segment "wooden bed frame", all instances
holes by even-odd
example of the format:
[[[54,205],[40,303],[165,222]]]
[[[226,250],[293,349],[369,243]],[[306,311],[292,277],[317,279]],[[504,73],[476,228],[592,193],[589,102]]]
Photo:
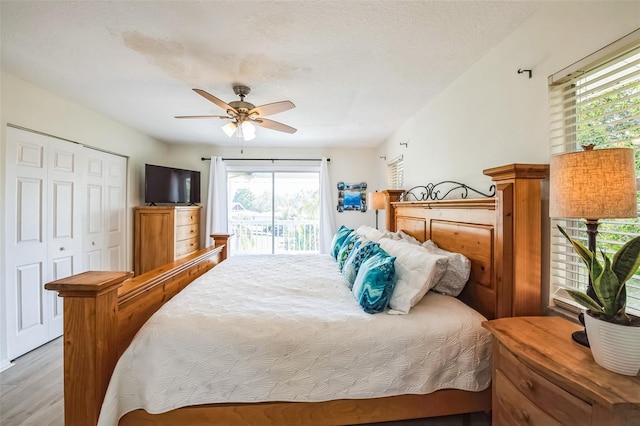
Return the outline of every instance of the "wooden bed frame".
[[[542,196],[542,182],[548,175],[548,165],[513,164],[483,171],[496,183],[496,196],[492,198],[417,202],[398,202],[399,190],[387,190],[386,227],[392,231],[402,230],[422,241],[431,239],[444,249],[465,254],[471,261],[471,277],[460,298],[490,319],[509,316],[538,315],[541,310],[540,287]],[[216,245],[132,279],[130,272],[87,272],[49,283],[44,288],[58,291],[64,301],[64,392],[66,425],[95,425],[109,381],[117,360],[128,346],[138,330],[157,309],[194,279],[225,259],[228,234],[211,235]],[[362,400],[339,400],[315,403],[270,402],[249,404],[216,404],[187,407],[156,415],[138,409],[120,418],[120,425],[145,425],[208,424],[231,425],[356,424],[467,413],[491,410],[491,388],[481,392],[470,392],[450,389],[437,391],[427,395],[408,395]]]

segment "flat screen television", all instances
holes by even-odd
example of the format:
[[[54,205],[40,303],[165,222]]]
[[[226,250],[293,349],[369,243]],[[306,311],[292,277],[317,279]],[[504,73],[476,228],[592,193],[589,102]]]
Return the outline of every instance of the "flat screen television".
[[[150,205],[159,204],[197,204],[201,202],[200,185],[200,172],[196,171],[146,164],[145,167],[145,203]]]

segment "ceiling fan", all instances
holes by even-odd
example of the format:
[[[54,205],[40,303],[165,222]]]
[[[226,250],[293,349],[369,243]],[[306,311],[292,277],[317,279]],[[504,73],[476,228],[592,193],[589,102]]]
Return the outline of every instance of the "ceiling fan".
[[[233,86],[234,93],[240,97],[240,101],[233,101],[228,104],[218,98],[203,90],[199,89],[192,89],[197,93],[225,110],[228,115],[208,115],[186,116],[175,116],[175,118],[184,119],[204,119],[215,118],[233,120],[222,127],[223,131],[231,138],[234,134],[239,138],[249,141],[255,138],[255,129],[254,124],[268,129],[294,134],[297,129],[275,121],[263,118],[265,116],[276,114],[296,107],[292,102],[288,100],[257,106],[257,107],[243,99],[250,93],[251,88],[241,85]]]

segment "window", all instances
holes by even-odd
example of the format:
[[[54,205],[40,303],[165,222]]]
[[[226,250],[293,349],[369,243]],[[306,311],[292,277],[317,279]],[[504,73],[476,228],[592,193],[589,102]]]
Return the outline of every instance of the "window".
[[[232,254],[255,254],[319,252],[319,172],[293,171],[270,171],[238,169],[229,168],[227,173],[229,220],[229,232],[233,234],[230,245]]]
[[[402,155],[392,160],[387,163],[387,182],[390,189],[402,189],[403,185],[403,157]]]
[[[550,154],[554,155],[581,150],[583,145],[594,144],[596,148],[631,147],[635,148],[636,176],[640,175],[640,31],[636,31],[575,65],[550,77]],[[580,239],[587,246],[587,236],[584,220],[565,220],[551,220],[551,298],[555,306],[577,311],[577,306],[563,289],[570,288],[585,291],[588,280],[586,268],[566,240],[557,229],[557,224],[563,226],[572,237]],[[598,250],[603,250],[610,256],[626,242],[640,233],[640,221],[635,218],[623,220],[600,220],[597,242]],[[636,274],[627,284],[627,310],[631,313],[640,314],[640,275]]]

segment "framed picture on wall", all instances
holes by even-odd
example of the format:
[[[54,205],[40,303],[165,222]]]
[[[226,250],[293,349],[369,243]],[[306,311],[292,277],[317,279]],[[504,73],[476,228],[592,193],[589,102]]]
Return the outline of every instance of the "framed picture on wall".
[[[366,212],[367,208],[367,196],[366,192],[367,186],[365,182],[350,184],[343,182],[338,182],[337,186],[338,190],[338,201],[337,210],[338,212],[351,211],[357,211]]]

